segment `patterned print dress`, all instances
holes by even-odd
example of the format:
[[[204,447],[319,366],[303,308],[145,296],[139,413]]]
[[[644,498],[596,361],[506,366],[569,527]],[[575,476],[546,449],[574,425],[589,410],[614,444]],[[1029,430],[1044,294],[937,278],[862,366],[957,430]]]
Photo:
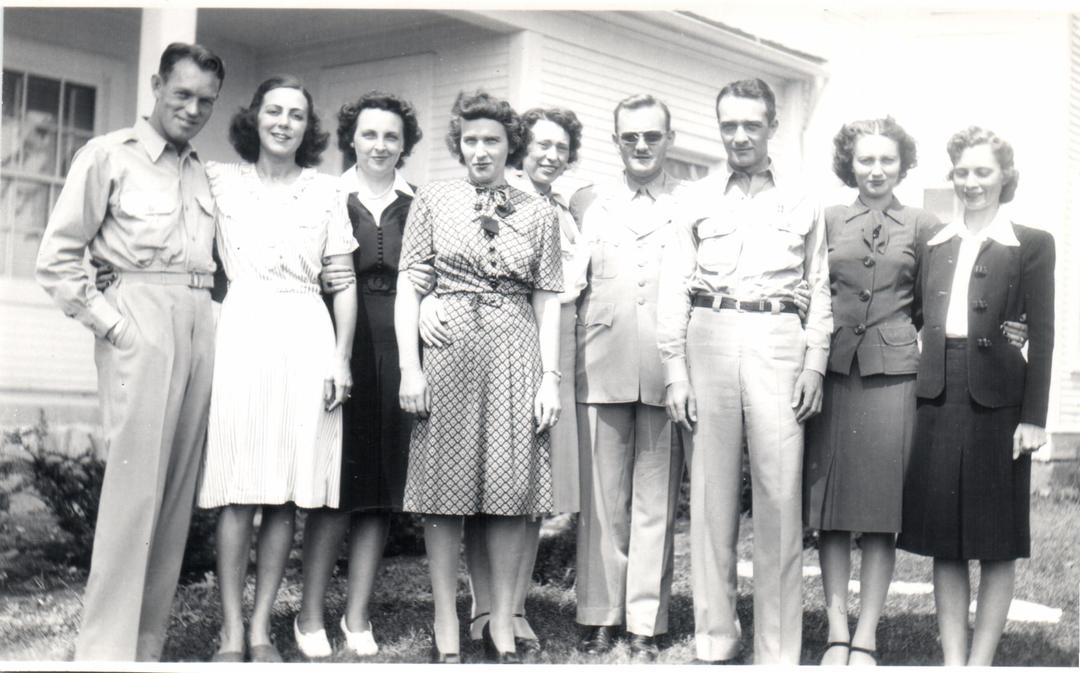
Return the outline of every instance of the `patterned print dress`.
[[[210,164],[206,167],[217,208],[217,245],[230,285],[218,319],[206,458],[199,489],[198,505],[205,508],[234,504],[282,504],[288,502],[307,508],[338,505],[340,484],[341,410],[327,413],[322,405],[323,381],[331,375],[336,344],[330,317],[321,299],[318,278],[322,256],[349,254],[357,247],[345,209],[345,198],[337,179],[306,168],[292,185],[271,188],[263,184],[251,164]]]
[[[475,186],[464,180],[437,181],[419,189],[410,211],[399,268],[433,258],[438,281],[436,291],[445,308],[452,343],[443,349],[425,348],[423,365],[431,397],[430,416],[417,422],[411,437],[404,501],[405,511],[444,515],[525,515],[546,513],[552,509],[549,433],[536,434],[533,407],[542,374],[537,325],[529,298],[533,290],[560,292],[563,286],[559,227],[555,210],[546,201],[509,186],[493,189]]]

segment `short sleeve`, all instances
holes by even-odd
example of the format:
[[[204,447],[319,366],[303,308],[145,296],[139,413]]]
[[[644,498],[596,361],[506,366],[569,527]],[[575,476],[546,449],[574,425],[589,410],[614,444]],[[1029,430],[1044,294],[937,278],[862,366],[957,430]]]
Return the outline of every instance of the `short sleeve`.
[[[540,231],[538,255],[533,274],[532,285],[534,289],[559,293],[563,291],[564,285],[560,231],[558,216],[553,206],[546,203],[537,216]]]
[[[347,209],[347,194],[341,189],[335,187],[333,191],[334,197],[334,206],[329,215],[329,221],[327,225],[327,237],[323,255],[330,256],[350,254],[359,247],[354,235]]]
[[[427,190],[422,187],[417,191],[410,208],[403,235],[402,248],[398,266],[399,270],[404,270],[418,263],[429,262],[435,253],[433,233],[434,229],[433,214],[427,196]]]

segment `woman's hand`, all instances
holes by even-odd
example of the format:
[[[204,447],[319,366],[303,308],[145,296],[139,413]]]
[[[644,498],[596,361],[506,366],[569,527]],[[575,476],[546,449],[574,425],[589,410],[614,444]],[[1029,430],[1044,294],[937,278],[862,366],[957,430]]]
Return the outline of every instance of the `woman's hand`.
[[[443,348],[449,346],[451,342],[449,330],[446,325],[447,320],[443,303],[439,296],[429,295],[421,299],[418,323],[419,335],[424,345],[430,348]]]
[[[1043,446],[1047,441],[1045,429],[1044,428],[1033,424],[1021,422],[1017,427],[1014,433],[1013,442],[1013,461],[1024,455],[1033,453]]]
[[[1006,321],[1001,324],[1001,331],[1011,345],[1017,348],[1023,348],[1027,341],[1028,337],[1028,327],[1026,324],[1026,313],[1020,316],[1019,321]]]
[[[436,282],[436,275],[434,267],[430,264],[423,262],[419,262],[411,266],[407,269],[407,273],[411,282],[419,294],[424,295],[428,295],[435,288]]]
[[[540,434],[552,428],[558,420],[561,410],[559,395],[559,380],[555,372],[544,372],[541,384],[534,401],[534,416],[537,427],[536,433]]]
[[[96,269],[95,278],[95,286],[98,291],[103,292],[113,282],[118,278],[115,269],[107,262],[91,257],[90,262],[92,266]]]
[[[356,278],[353,269],[348,266],[339,264],[331,264],[329,258],[322,258],[323,265],[319,275],[320,283],[322,292],[326,294],[334,294],[346,288],[355,283]]]
[[[345,402],[351,396],[352,382],[350,362],[348,358],[338,358],[333,376],[324,381],[323,401],[325,410],[330,413]]]
[[[407,413],[413,414],[425,419],[430,413],[430,391],[427,384],[425,375],[419,367],[404,367],[401,371],[401,381],[399,391],[399,402],[401,409]]]

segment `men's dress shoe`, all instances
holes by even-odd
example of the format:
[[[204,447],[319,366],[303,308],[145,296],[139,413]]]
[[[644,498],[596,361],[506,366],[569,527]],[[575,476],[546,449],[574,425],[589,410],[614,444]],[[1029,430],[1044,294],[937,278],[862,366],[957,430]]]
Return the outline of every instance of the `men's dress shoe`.
[[[630,635],[629,642],[631,657],[635,659],[650,661],[654,661],[657,657],[659,652],[655,637],[631,633]]]
[[[320,629],[314,632],[304,634],[300,629],[297,616],[294,620],[294,636],[298,647],[303,654],[309,658],[322,658],[329,657],[332,653],[332,649],[328,640],[325,629]]]
[[[251,662],[256,663],[279,663],[283,662],[282,656],[276,647],[272,644],[263,644],[259,645],[254,645],[250,647]]]
[[[581,648],[583,652],[592,655],[604,654],[613,648],[616,636],[616,627],[611,625],[591,626],[581,643]]]
[[[210,661],[216,663],[243,663],[245,659],[244,657],[244,653],[240,651],[227,651],[223,652],[219,651],[213,655]]]
[[[374,639],[370,620],[367,624],[367,630],[354,632],[348,629],[345,616],[343,615],[340,622],[340,627],[345,637],[347,648],[359,656],[371,656],[377,654],[379,648]]]

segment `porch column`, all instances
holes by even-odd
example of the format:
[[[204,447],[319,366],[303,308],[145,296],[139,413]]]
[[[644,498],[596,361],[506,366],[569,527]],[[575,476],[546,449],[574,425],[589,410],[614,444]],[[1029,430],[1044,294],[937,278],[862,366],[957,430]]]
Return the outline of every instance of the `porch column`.
[[[185,8],[143,8],[142,12],[137,89],[137,114],[146,115],[151,112],[154,102],[151,83],[151,76],[157,72],[162,51],[172,42],[194,42],[196,37],[197,7]]]
[[[545,37],[541,34],[526,29],[509,35],[509,62],[508,66],[509,100],[519,113],[542,104],[542,93],[541,78],[543,62],[542,50]]]

